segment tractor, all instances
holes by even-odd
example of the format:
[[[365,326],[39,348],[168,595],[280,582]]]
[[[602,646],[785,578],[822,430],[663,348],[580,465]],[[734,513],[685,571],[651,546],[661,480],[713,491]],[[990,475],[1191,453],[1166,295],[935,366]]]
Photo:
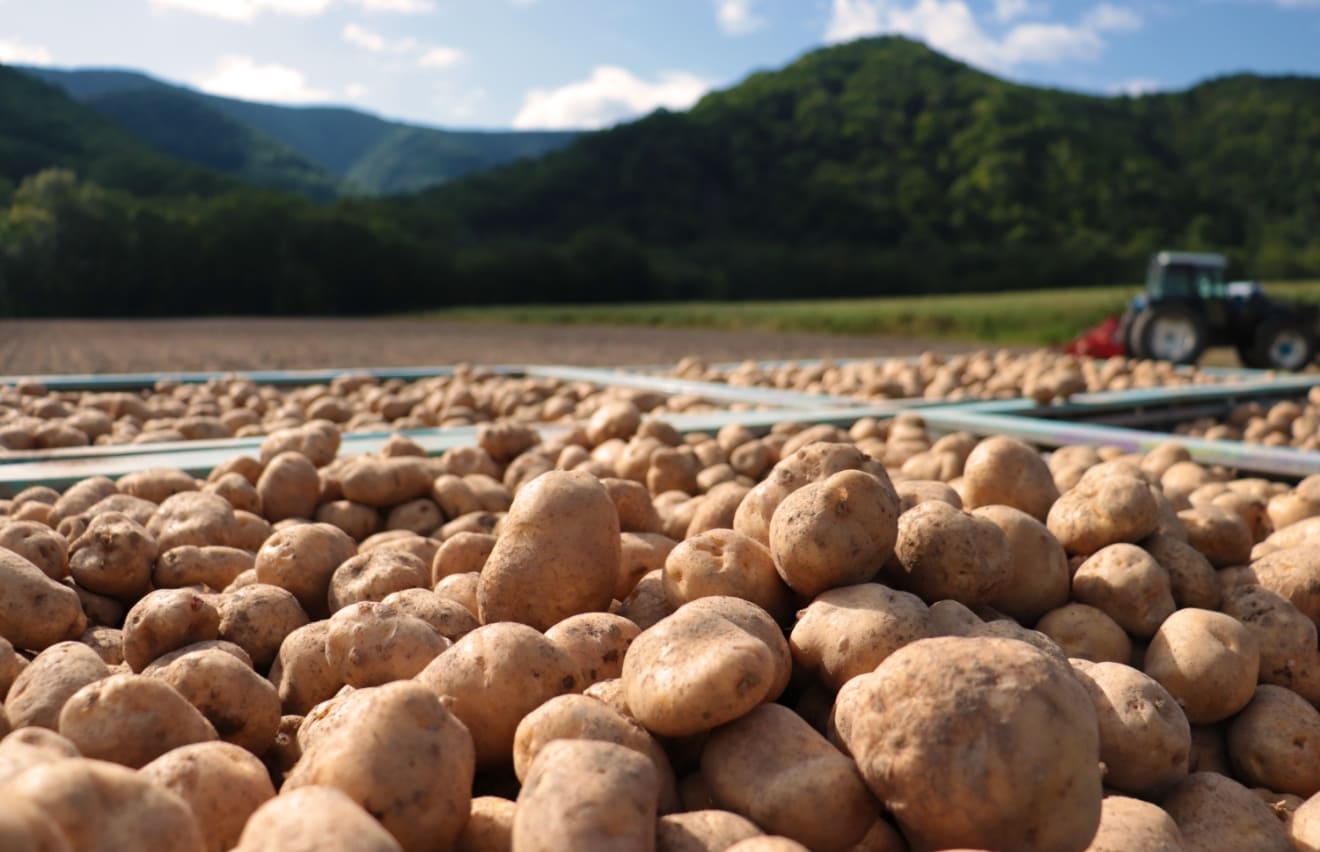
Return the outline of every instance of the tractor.
[[[1097,348],[1091,338],[1108,331],[1113,353],[1185,364],[1195,363],[1208,346],[1233,346],[1245,368],[1261,369],[1302,370],[1315,358],[1320,330],[1320,308],[1272,301],[1255,281],[1225,281],[1226,259],[1219,254],[1162,251],[1150,259],[1145,292],[1134,298],[1118,322],[1110,320],[1070,346],[1071,351]]]

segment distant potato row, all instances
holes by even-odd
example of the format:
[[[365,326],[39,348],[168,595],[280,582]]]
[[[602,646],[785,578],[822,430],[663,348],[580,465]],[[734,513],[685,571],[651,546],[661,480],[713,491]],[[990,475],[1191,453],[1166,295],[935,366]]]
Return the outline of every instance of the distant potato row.
[[[1320,477],[1282,484],[1200,465],[1174,442],[1142,455],[1076,446],[1045,455],[1013,438],[933,437],[914,414],[837,426],[782,423],[763,435],[736,424],[712,434],[681,434],[628,399],[602,400],[585,424],[543,436],[515,418],[483,423],[475,444],[433,458],[399,435],[377,456],[340,457],[337,424],[314,419],[273,430],[255,456],[232,458],[201,480],[167,467],[0,499],[0,842],[4,850],[420,852],[424,850],[1175,850],[1320,850]]]

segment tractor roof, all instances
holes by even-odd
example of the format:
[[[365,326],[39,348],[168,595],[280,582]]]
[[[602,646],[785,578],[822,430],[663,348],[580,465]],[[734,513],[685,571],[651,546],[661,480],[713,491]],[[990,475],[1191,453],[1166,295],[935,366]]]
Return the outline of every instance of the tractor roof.
[[[1175,264],[1223,268],[1227,266],[1227,260],[1223,255],[1210,253],[1173,251],[1161,251],[1156,257],[1156,262],[1163,266]]]

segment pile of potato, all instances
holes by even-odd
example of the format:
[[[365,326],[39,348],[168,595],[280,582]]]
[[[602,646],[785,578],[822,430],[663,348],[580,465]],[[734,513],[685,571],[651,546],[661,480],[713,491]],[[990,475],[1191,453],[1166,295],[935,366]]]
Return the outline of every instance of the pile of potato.
[[[764,368],[751,360],[728,372],[711,367],[695,357],[681,360],[671,374],[685,379],[750,387],[767,387],[869,400],[920,398],[950,400],[1033,398],[1042,403],[1066,398],[1076,393],[1211,384],[1225,381],[1223,376],[1165,362],[1118,358],[1098,359],[1040,350],[1025,354],[1003,350],[946,356],[928,352],[916,359],[884,359],[838,363],[829,360]]]
[[[850,428],[784,423],[762,436],[738,425],[687,436],[619,400],[551,440],[507,419],[481,426],[478,444],[429,459],[405,438],[392,439],[381,456],[337,457],[338,430],[314,423],[273,432],[257,457],[232,458],[202,481],[170,468],[82,481],[62,493],[34,487],[0,503],[0,848],[7,850],[344,850],[1025,850],[1320,850],[1320,476],[1290,486],[1200,466],[1173,442],[1142,456],[1079,446],[1044,455],[1012,438],[931,437],[918,416],[860,420]]]
[[[1304,398],[1297,400],[1284,400],[1273,403],[1250,402],[1237,405],[1223,422],[1210,418],[1201,418],[1175,427],[1176,434],[1215,440],[1228,440],[1313,451],[1320,450],[1320,387],[1314,387]]]
[[[645,413],[697,412],[714,408],[710,402],[693,395],[671,395],[548,378],[509,376],[462,365],[452,374],[408,382],[400,379],[379,380],[367,375],[343,374],[328,384],[287,387],[260,385],[239,376],[189,385],[170,380],[158,381],[153,388],[136,392],[55,392],[34,381],[0,388],[0,452],[112,444],[145,443],[261,436],[316,420],[330,422],[343,433],[473,425],[501,418],[544,423],[584,419],[612,402],[629,402]]]

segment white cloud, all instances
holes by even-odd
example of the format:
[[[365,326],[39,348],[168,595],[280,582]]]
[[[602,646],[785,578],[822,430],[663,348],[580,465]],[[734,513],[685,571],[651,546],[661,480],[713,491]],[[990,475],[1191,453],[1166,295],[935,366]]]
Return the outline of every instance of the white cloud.
[[[330,7],[332,0],[149,0],[152,6],[160,8],[171,8],[230,21],[248,22],[265,13],[307,17],[319,15]]]
[[[42,46],[28,44],[16,39],[8,39],[0,38],[0,63],[9,64],[45,65],[52,63],[52,57],[48,49]]]
[[[1029,0],[994,0],[994,17],[1001,22],[1007,22],[1031,14],[1035,11],[1034,6]]]
[[[891,33],[917,39],[946,54],[987,69],[1005,71],[1026,63],[1052,64],[1072,60],[1089,60],[1100,56],[1106,45],[1102,33],[1140,28],[1142,18],[1127,8],[1103,2],[1089,10],[1076,25],[1053,22],[1025,22],[1011,25],[996,37],[984,28],[965,0],[833,0],[831,16],[825,36],[827,42],[836,43],[861,37]],[[999,0],[994,11],[1014,17],[1034,12],[1031,5]]]
[[[414,38],[389,39],[380,34],[365,28],[355,23],[350,23],[345,25],[341,32],[341,37],[345,42],[375,53],[405,53],[418,48],[418,43]]]
[[[552,90],[535,89],[528,92],[521,109],[512,122],[515,129],[593,129],[607,126],[664,107],[672,109],[685,109],[693,105],[712,86],[709,82],[685,72],[664,72],[654,83],[640,79],[626,69],[609,66],[599,66],[594,69],[588,79],[568,84]]]
[[[347,85],[344,90],[345,97],[354,100],[360,99],[366,96],[369,92],[368,87],[360,82],[355,82]]]
[[[1160,82],[1152,79],[1142,78],[1134,78],[1109,86],[1108,91],[1112,94],[1121,94],[1133,97],[1137,97],[1159,91],[1164,87]]]
[[[457,48],[440,46],[429,49],[419,58],[417,63],[420,68],[447,68],[459,63],[465,58],[465,53]]]
[[[249,100],[290,103],[326,102],[331,96],[329,91],[310,86],[302,72],[279,64],[259,64],[249,56],[230,55],[222,58],[212,72],[193,79],[204,92]]]
[[[735,36],[747,34],[763,27],[766,23],[764,19],[756,14],[754,7],[758,0],[715,0],[717,22],[722,30],[729,35]]]
[[[459,119],[470,118],[475,112],[477,106],[487,98],[488,92],[483,88],[477,88],[466,93],[454,100],[445,100],[450,116]]]
[[[1144,24],[1142,17],[1132,9],[1107,3],[1102,3],[1090,9],[1083,17],[1082,26],[1091,30],[1099,32],[1110,31],[1132,31],[1139,30]]]
[[[426,14],[435,10],[435,4],[429,0],[351,0],[354,4],[359,6],[368,12],[381,12],[403,14]]]

